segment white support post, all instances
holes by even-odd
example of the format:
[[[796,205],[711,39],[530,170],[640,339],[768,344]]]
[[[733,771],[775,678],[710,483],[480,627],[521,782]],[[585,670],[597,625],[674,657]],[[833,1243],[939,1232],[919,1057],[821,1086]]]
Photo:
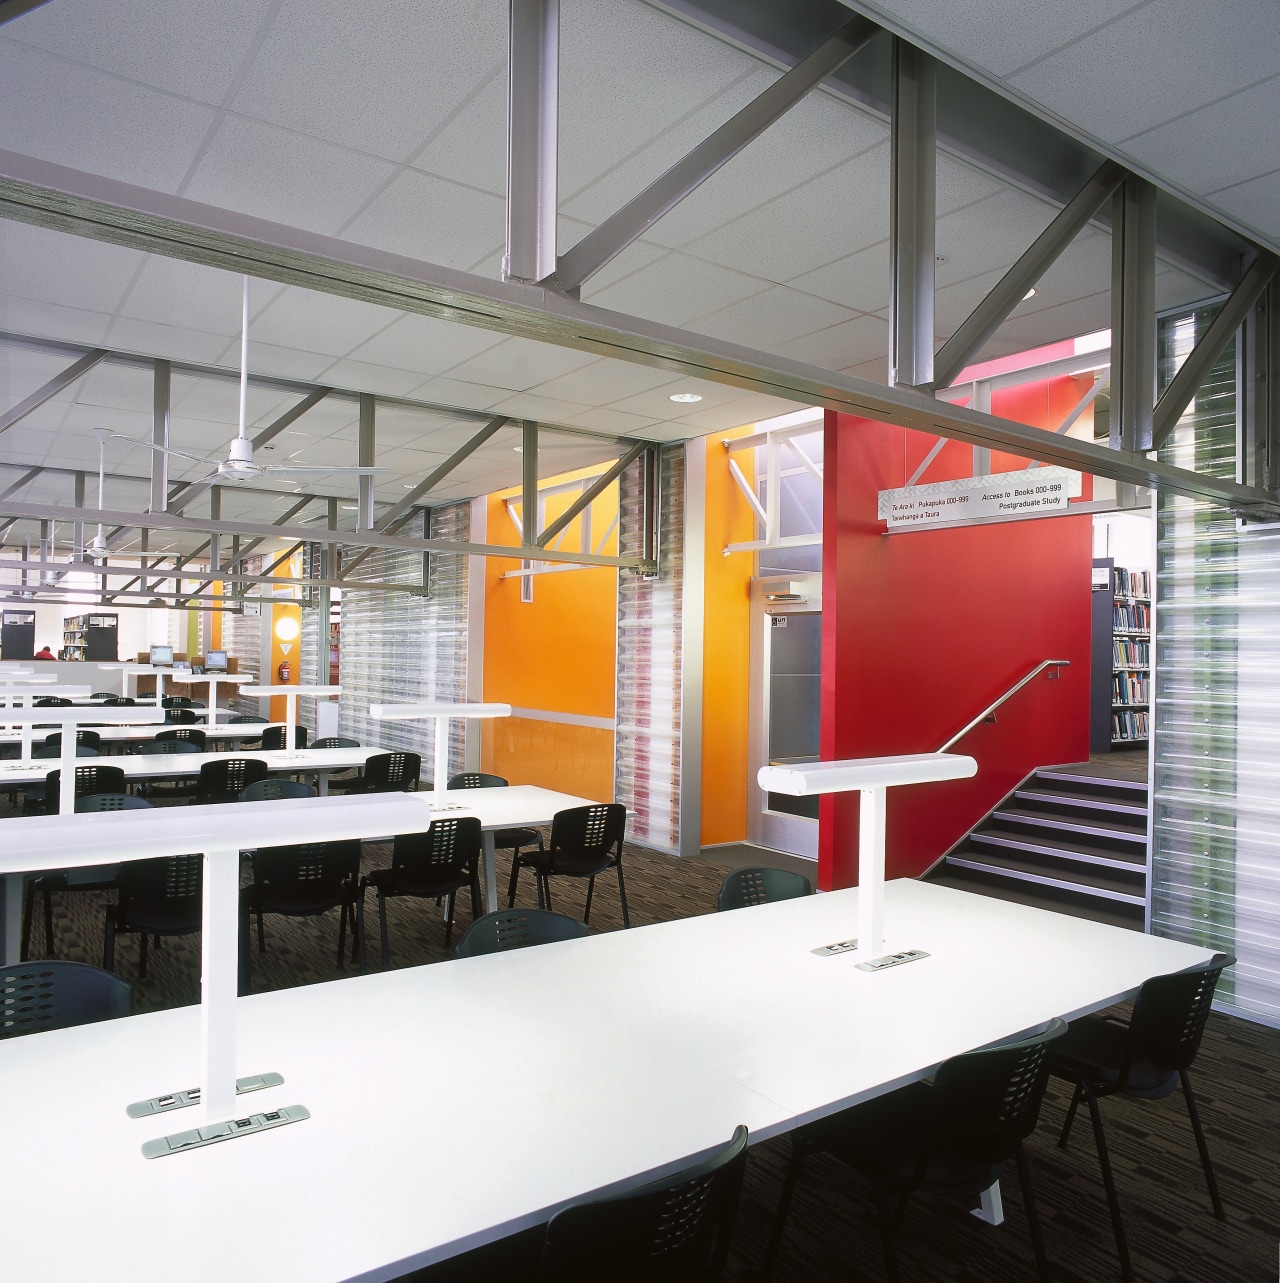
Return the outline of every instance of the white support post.
[[[437,797],[441,797],[447,788],[448,770],[448,741],[449,719],[444,715],[436,717],[435,740],[435,751],[433,777],[433,788]]]
[[[859,848],[858,953],[866,958],[879,958],[883,951],[885,853],[887,787],[860,789],[859,832]]]
[[[201,1099],[207,1122],[222,1121],[236,1116],[236,1009],[239,981],[239,851],[235,849],[210,850],[204,854],[202,928],[201,1022],[203,1083]]]
[[[73,724],[64,723],[61,727],[60,756],[59,815],[71,815],[75,813],[75,769],[77,760],[78,734],[78,727]]]

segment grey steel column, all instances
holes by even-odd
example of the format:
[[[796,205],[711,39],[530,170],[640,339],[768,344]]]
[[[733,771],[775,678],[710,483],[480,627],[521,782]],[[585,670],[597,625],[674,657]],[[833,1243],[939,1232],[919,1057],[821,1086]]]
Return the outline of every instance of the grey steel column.
[[[169,442],[171,395],[171,367],[169,362],[157,359],[154,364],[152,445],[167,449]],[[149,510],[154,513],[167,511],[168,497],[168,455],[161,449],[152,449],[151,454],[151,492]]]
[[[85,561],[84,520],[78,519],[73,522],[73,541],[72,561],[77,562]],[[73,502],[76,510],[83,511],[85,507],[86,481],[86,474],[78,470],[74,475]]]
[[[696,438],[682,446],[685,461],[684,482],[683,580],[680,607],[681,633],[680,709],[680,764],[678,786],[679,848],[681,856],[699,856],[701,849],[705,592],[705,547],[706,449],[704,439]]]
[[[210,537],[210,552],[209,569],[211,574],[216,574],[222,570],[220,543],[220,536],[217,532],[213,532]],[[210,488],[209,497],[209,513],[211,521],[221,521],[221,486],[214,485]]]
[[[985,413],[991,413],[991,383],[986,381],[978,381],[973,384],[973,394],[970,408]],[[991,451],[988,447],[972,446],[972,474],[975,477],[991,475]]]
[[[28,584],[28,564],[31,559],[31,547],[29,538],[23,540],[23,560],[24,564],[20,576],[21,587],[26,588]]]
[[[556,272],[556,245],[558,112],[558,50],[559,0],[510,0],[506,221],[506,249],[502,266],[503,279],[539,281]]]
[[[522,533],[522,544],[537,551],[538,525],[538,424],[531,420],[524,420],[523,424]]]
[[[1109,442],[1113,449],[1144,451],[1151,449],[1156,374],[1155,271],[1156,190],[1152,184],[1130,175],[1113,198],[1112,261],[1112,343]]]
[[[363,392],[359,397],[359,420],[358,467],[375,467],[375,397]],[[374,523],[374,475],[360,475],[358,479],[357,528],[363,531],[372,530]]]
[[[1280,330],[1276,310],[1280,302],[1280,286],[1274,278],[1249,313],[1240,331],[1240,358],[1237,363],[1238,479],[1273,494],[1277,492],[1280,468],[1280,396],[1274,381],[1280,377]]]
[[[146,573],[148,566],[147,556],[149,549],[149,530],[145,527],[140,530],[140,545],[139,564],[141,572],[139,579],[139,591],[144,595],[149,591],[150,583]]]
[[[936,198],[936,65],[930,56],[896,37],[894,43],[891,138],[890,238],[891,263],[889,384],[932,385],[934,369],[935,210]]]
[[[42,564],[38,582],[41,586],[45,586],[47,573],[43,566],[51,559],[51,523],[46,520],[40,520],[40,546],[39,558]]]

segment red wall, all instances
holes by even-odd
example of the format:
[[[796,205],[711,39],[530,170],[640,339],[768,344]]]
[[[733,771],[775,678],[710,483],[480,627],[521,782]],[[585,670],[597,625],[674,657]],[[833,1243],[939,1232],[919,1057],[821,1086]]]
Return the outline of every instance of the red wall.
[[[978,775],[970,780],[889,790],[887,872],[892,878],[922,873],[1036,766],[1087,760],[1092,532],[1089,515],[887,535],[876,515],[878,490],[902,486],[934,438],[893,426],[828,411],[825,428],[821,757],[828,760],[933,751],[1038,663],[1048,657],[1070,659],[1057,682],[1041,675],[1003,707],[995,724],[981,724],[954,748],[978,760]],[[857,794],[822,798],[818,882],[827,889],[857,882]],[[1074,380],[1063,380],[1024,414],[1003,410],[1008,416],[1054,427],[1079,396]],[[964,474],[971,466],[970,447],[950,442],[922,480],[939,480]],[[996,456],[992,470],[1025,466],[1025,461]]]

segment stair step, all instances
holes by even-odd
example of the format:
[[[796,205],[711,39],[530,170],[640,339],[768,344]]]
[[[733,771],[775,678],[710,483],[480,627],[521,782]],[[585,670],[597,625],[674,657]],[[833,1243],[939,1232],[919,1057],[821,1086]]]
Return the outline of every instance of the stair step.
[[[982,895],[1140,932],[1144,930],[1144,912],[1133,906],[1089,896],[1081,896],[1026,882],[1013,882],[964,869],[942,865],[928,875],[929,882],[970,893]]]
[[[1059,769],[1044,769],[1036,772],[1034,778],[1037,782],[1046,781],[1057,784],[1067,784],[1088,789],[1101,789],[1112,790],[1145,802],[1148,789],[1146,781],[1133,780],[1077,773]]]
[[[1145,907],[1145,896],[1140,889],[1136,893],[1131,883],[1099,871],[1080,870],[1068,876],[1047,872],[1035,862],[1020,860],[1012,856],[984,853],[977,858],[967,855],[949,855],[945,862],[950,867],[963,868],[1001,878],[1007,878],[1086,896],[1093,896],[1137,907]]]
[[[1087,823],[1082,820],[1070,820],[1060,815],[1006,808],[994,811],[990,818],[999,824],[1020,825],[1072,833],[1106,840],[1123,841],[1142,844],[1144,851],[1147,838],[1145,824],[1140,828],[1107,824],[1104,815],[1092,816]]]
[[[1013,795],[1015,800],[1068,810],[1084,809],[1127,817],[1145,822],[1147,814],[1146,804],[1137,805],[1108,798],[1091,797],[1031,788],[1016,789]]]
[[[969,836],[969,844],[980,846],[992,845],[1011,850],[1058,860],[1089,864],[1121,871],[1146,874],[1145,850],[1136,849],[1128,856],[1121,852],[1079,842],[1071,842],[1037,836],[1033,838],[979,830]]]

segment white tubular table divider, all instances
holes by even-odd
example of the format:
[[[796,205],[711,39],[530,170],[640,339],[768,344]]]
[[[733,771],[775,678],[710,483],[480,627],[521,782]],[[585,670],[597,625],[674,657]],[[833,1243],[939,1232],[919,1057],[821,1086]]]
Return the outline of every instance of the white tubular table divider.
[[[0,699],[9,703],[20,699],[28,702],[24,706],[31,709],[30,701],[40,698],[55,697],[78,699],[90,695],[90,687],[75,685],[41,685],[25,689],[20,686],[6,683],[0,690]],[[31,763],[33,722],[11,717],[6,724],[21,726],[21,748],[20,761],[25,764]],[[58,720],[48,717],[40,717],[40,723],[51,722]],[[21,707],[16,703],[10,703],[14,709]]]
[[[120,725],[157,724],[163,722],[163,711],[156,708],[127,707],[99,709],[55,708],[4,709],[0,714],[7,722],[21,726],[26,737],[24,741],[25,766],[30,764],[30,728],[35,724],[51,724],[61,727],[59,808],[60,816],[74,815],[75,794],[74,775],[77,759],[77,737],[74,732],[82,722],[103,722]],[[24,871],[4,874],[4,955],[6,964],[17,962],[20,950],[21,910]]]
[[[156,679],[155,701],[158,707],[164,696],[163,684],[165,675],[172,675],[173,669],[166,667],[157,667],[143,664],[117,662],[113,663],[102,663],[98,666],[105,671],[121,671],[124,675],[124,695],[138,699],[136,678],[141,675],[154,675]],[[134,680],[132,692],[129,688],[131,676]]]
[[[868,965],[881,958],[884,935],[885,834],[888,787],[974,777],[978,765],[972,757],[954,754],[932,753],[924,754],[820,762],[790,766],[769,766],[759,769],[758,782],[762,790],[800,797],[857,790],[861,795],[859,814],[859,855],[858,950]]]
[[[433,779],[433,789],[439,795],[447,790],[448,770],[448,723],[451,718],[468,719],[482,719],[511,716],[512,706],[504,703],[472,703],[417,702],[413,703],[370,705],[369,715],[378,720],[436,720],[436,726]]]
[[[235,687],[253,681],[250,674],[206,673],[183,674],[181,680],[171,675],[172,680],[177,684],[184,685],[207,683],[209,687],[208,725],[217,725],[219,711],[231,715],[235,710],[219,708],[217,701],[218,692],[217,688],[219,684]]]
[[[242,687],[240,695],[254,697],[266,697],[282,695],[286,698],[286,712],[285,723],[289,729],[286,734],[286,750],[292,752],[297,748],[294,740],[297,723],[297,699],[301,695],[325,697],[342,694],[342,685],[313,684],[315,685],[267,685]]]

